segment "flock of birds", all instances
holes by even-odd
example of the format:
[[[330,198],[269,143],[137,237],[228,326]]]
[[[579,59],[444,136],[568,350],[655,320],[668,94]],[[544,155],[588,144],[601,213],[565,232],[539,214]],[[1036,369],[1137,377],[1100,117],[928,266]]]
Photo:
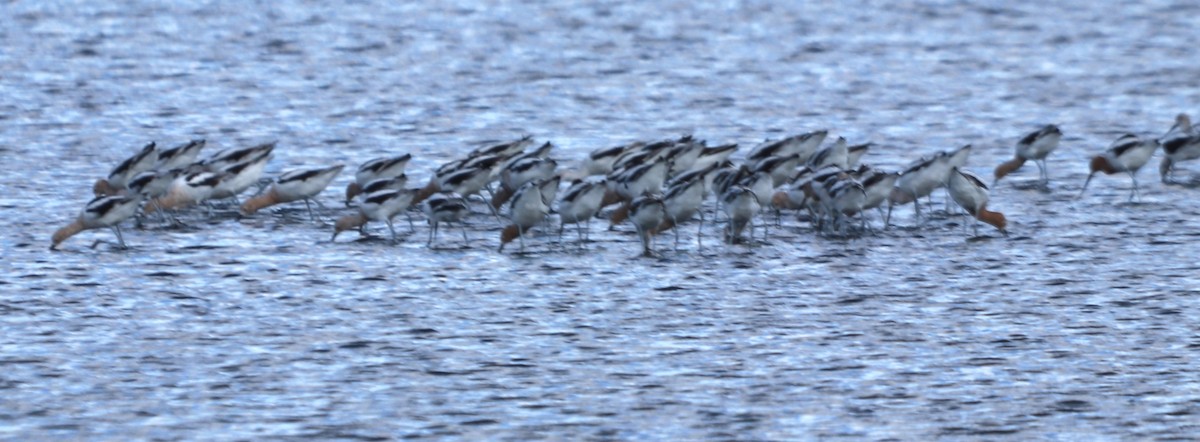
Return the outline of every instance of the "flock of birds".
[[[922,158],[901,172],[885,172],[859,162],[871,144],[850,145],[841,137],[826,145],[827,131],[820,130],[762,143],[750,150],[738,164],[730,160],[738,145],[711,146],[690,136],[653,142],[641,142],[593,151],[577,170],[563,170],[551,156],[554,145],[548,142],[536,146],[531,137],[477,149],[436,169],[425,187],[409,188],[405,170],[411,154],[369,160],[359,168],[344,194],[349,213],[334,222],[332,241],[349,229],[366,236],[366,223],[384,222],[397,241],[392,219],[403,212],[415,232],[410,212],[420,208],[430,225],[427,245],[434,246],[439,224],[462,223],[471,211],[471,197],[482,201],[492,216],[509,220],[500,237],[500,250],[516,239],[523,252],[526,234],[557,212],[560,242],[566,224],[576,224],[580,246],[588,238],[590,221],[611,205],[610,228],[628,220],[634,225],[645,255],[653,254],[653,237],[673,228],[678,249],[678,226],[699,217],[697,243],[703,230],[705,200],[716,195],[716,215],[724,215],[724,240],[733,245],[747,228],[753,243],[755,219],[770,211],[794,210],[806,212],[816,231],[825,234],[849,234],[870,231],[865,214],[872,209],[880,211],[886,229],[894,206],[913,203],[918,221],[921,217],[919,200],[941,188],[976,221],[990,225],[1006,235],[1006,217],[988,207],[988,188],[978,176],[963,170],[971,150],[970,145]],[[269,206],[303,200],[311,218],[315,217],[310,203],[341,173],[344,165],[286,172],[267,184],[263,182],[264,169],[273,155],[275,143],[222,151],[200,160],[205,140],[195,140],[174,148],[160,150],[151,142],[94,184],[95,196],[73,222],[53,233],[51,250],[70,237],[86,229],[112,228],[122,249],[125,245],[119,225],[132,217],[158,216],[163,222],[178,222],[173,213],[191,206],[205,205],[211,216],[215,200],[233,200],[242,216],[250,216]],[[1133,183],[1130,198],[1140,197],[1136,175],[1161,145],[1164,153],[1159,176],[1168,183],[1176,163],[1200,157],[1200,135],[1182,113],[1163,137],[1145,140],[1131,133],[1120,136],[1106,151],[1091,158],[1090,173],[1079,196],[1097,173],[1129,175]],[[995,167],[993,184],[1031,160],[1039,166],[1041,183],[1048,183],[1045,159],[1058,145],[1063,133],[1056,125],[1047,125],[1019,139],[1013,159]],[[242,202],[237,198],[257,185],[259,192]],[[564,179],[571,181],[559,196]]]

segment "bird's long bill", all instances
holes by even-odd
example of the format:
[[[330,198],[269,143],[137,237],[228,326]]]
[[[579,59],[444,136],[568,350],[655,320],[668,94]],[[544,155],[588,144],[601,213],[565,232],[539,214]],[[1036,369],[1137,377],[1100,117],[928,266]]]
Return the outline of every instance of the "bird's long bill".
[[[337,236],[339,235],[340,231],[335,229],[334,233],[333,233],[331,238],[331,242],[335,242]]]
[[[1093,173],[1090,173],[1086,180],[1084,185],[1081,189],[1081,191],[1077,198],[1081,198],[1086,190],[1087,187],[1090,182],[1090,181],[1094,176],[1095,172],[1091,172]]]

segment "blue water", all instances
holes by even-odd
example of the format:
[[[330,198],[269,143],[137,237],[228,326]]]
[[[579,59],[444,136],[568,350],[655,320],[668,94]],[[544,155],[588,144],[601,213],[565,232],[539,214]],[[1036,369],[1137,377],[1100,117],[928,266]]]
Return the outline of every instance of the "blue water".
[[[304,2],[6,2],[0,9],[0,151],[3,155],[0,233],[0,438],[16,440],[216,439],[797,440],[824,439],[1189,439],[1198,433],[1197,352],[1197,189],[1162,185],[1152,169],[1139,174],[1143,201],[1128,204],[1129,177],[1101,175],[1078,200],[1088,160],[1124,131],[1159,137],[1180,111],[1197,115],[1200,90],[1195,56],[1197,3],[1162,1],[1116,6],[1101,2],[870,2],[782,5],[775,2],[557,3],[521,5],[465,0],[454,2],[352,2],[327,6]],[[434,167],[482,144],[530,135],[557,143],[560,163],[572,168],[592,149],[686,134],[747,148],[762,140],[826,127],[853,142],[876,142],[864,162],[895,170],[920,156],[970,143],[975,146],[968,168],[982,175],[1011,155],[1016,138],[1049,122],[1064,128],[1062,146],[1049,158],[1051,188],[1041,192],[1031,164],[993,188],[990,208],[1007,213],[1011,235],[974,237],[934,194],[935,217],[918,225],[910,207],[898,207],[893,228],[858,238],[823,238],[789,215],[756,246],[718,244],[716,226],[707,226],[700,251],[690,225],[678,253],[670,236],[659,239],[657,258],[642,258],[630,225],[609,233],[599,219],[584,252],[545,233],[529,238],[527,255],[497,254],[499,226],[477,206],[464,244],[458,230],[443,231],[437,251],[426,248],[423,218],[398,246],[379,240],[328,242],[332,227],[312,222],[296,203],[249,218],[186,212],[187,228],[124,228],[130,250],[88,246],[112,233],[89,231],[48,252],[51,232],[70,221],[90,197],[90,184],[148,140],[168,145],[206,137],[209,151],[278,139],[269,173],[409,152],[412,183],[424,182]],[[348,172],[321,196],[334,216]]]

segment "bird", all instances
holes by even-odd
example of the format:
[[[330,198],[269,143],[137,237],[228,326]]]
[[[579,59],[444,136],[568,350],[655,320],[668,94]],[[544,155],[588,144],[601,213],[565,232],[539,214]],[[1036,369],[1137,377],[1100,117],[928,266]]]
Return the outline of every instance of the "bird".
[[[988,210],[988,188],[978,176],[954,166],[948,181],[948,189],[952,199],[970,215],[978,221],[982,221],[995,227],[1002,233],[1007,235],[1006,226],[1007,222],[1004,214]],[[978,236],[978,226],[975,222],[974,227],[975,235]]]
[[[1189,116],[1185,113],[1181,113],[1176,116],[1175,124],[1170,128],[1168,132],[1163,138],[1164,140],[1173,136],[1185,136],[1196,135],[1195,129],[1193,127]]]
[[[895,172],[888,173],[872,169],[860,175],[860,181],[864,189],[865,195],[863,206],[863,210],[875,209],[878,208],[882,219],[882,205],[887,199],[895,184],[900,176],[900,174]]]
[[[255,185],[262,177],[268,162],[272,157],[269,150],[259,152],[245,161],[226,166],[219,171],[226,175],[217,186],[210,196],[208,200],[233,199],[235,204],[239,204],[237,197],[246,190]]]
[[[796,171],[796,167],[800,165],[800,154],[792,154],[785,156],[770,156],[762,159],[755,163],[752,170],[756,171],[761,171],[769,173],[772,178],[773,186],[780,186],[786,183]]]
[[[250,161],[265,156],[270,156],[278,143],[274,141],[244,148],[232,148],[219,151],[200,163],[211,172],[220,172],[231,166]]]
[[[629,207],[629,216],[643,245],[642,256],[648,257],[653,256],[652,243],[655,228],[664,221],[666,212],[664,202],[660,196],[648,192],[632,200]]]
[[[1143,140],[1133,133],[1126,133],[1113,142],[1105,152],[1092,158],[1089,165],[1090,172],[1081,190],[1079,197],[1083,195],[1088,185],[1098,171],[1110,175],[1123,172],[1129,175],[1133,183],[1129,201],[1133,201],[1136,195],[1140,200],[1140,194],[1136,178],[1136,174],[1148,161],[1159,144],[1157,139]]]
[[[849,150],[845,137],[838,137],[831,146],[821,149],[816,152],[808,159],[807,166],[811,169],[816,170],[829,165],[835,165],[840,169],[845,170],[849,168]]]
[[[703,214],[700,210],[706,193],[703,175],[699,175],[689,181],[679,182],[668,188],[662,198],[665,210],[664,221],[653,230],[655,234],[674,228],[679,224],[687,221],[699,214],[700,222],[697,233],[698,247],[702,247],[701,237],[704,219]],[[675,249],[678,249],[680,238],[678,229],[674,229],[675,237]]]
[[[526,183],[548,179],[555,175],[557,163],[554,159],[531,156],[509,164],[501,171],[500,176],[501,187],[493,196],[491,203],[492,209],[498,209],[512,197],[516,191]]]
[[[149,204],[153,205],[157,199],[166,195],[175,179],[183,173],[183,169],[173,169],[161,171],[149,170],[140,173],[127,183],[128,194],[138,195]],[[161,210],[155,210],[159,213],[161,221],[168,221]]]
[[[370,221],[381,221],[385,222],[391,233],[393,243],[397,242],[397,237],[393,226],[392,219],[395,215],[409,208],[417,191],[416,189],[385,189],[367,193],[362,203],[353,214],[344,216],[335,222],[334,231],[331,242],[335,240],[340,232],[357,228],[361,232],[366,223]]]
[[[861,227],[865,230],[866,225],[865,218],[861,215],[867,195],[864,186],[858,180],[848,177],[844,179],[832,179],[825,182],[824,193],[828,195],[828,211],[832,216],[831,224],[833,228],[841,232],[849,232],[849,227],[848,217],[859,215]]]
[[[665,157],[668,148],[674,145],[675,140],[661,140],[648,143],[642,142],[632,144],[614,160],[613,167],[613,171],[616,172],[640,165],[649,163],[659,159]]]
[[[397,190],[406,188],[407,180],[407,174],[402,174],[394,177],[378,179],[372,180],[361,187],[361,195],[367,195],[382,190]]]
[[[704,152],[706,145],[704,141],[695,140],[690,134],[681,138],[675,142],[674,146],[667,149],[665,156],[671,164],[669,174],[673,175],[684,172],[694,167],[696,163]]]
[[[456,223],[462,224],[462,220],[470,213],[465,197],[452,191],[439,191],[425,198],[421,205],[430,225],[432,226],[427,246],[432,248],[435,241],[439,223]],[[462,232],[465,246],[468,242],[465,225],[462,225]]]
[[[113,169],[106,178],[97,180],[93,186],[93,193],[97,196],[122,194],[125,190],[127,182],[141,172],[153,169],[158,160],[158,155],[155,142],[149,142],[139,152],[126,159]]]
[[[157,163],[154,167],[155,170],[163,171],[181,168],[188,166],[195,162],[201,151],[206,145],[206,139],[196,139],[172,148],[160,151],[158,155]]]
[[[828,134],[828,130],[818,130],[802,134],[787,137],[780,140],[767,140],[751,149],[745,158],[749,162],[754,162],[770,156],[786,156],[794,154],[799,154],[801,162],[807,162],[826,138]]]
[[[848,168],[854,168],[859,166],[862,157],[869,151],[871,146],[874,143],[867,142],[867,143],[850,146],[847,149],[847,164]]]
[[[343,169],[344,165],[339,164],[324,168],[291,171],[283,174],[273,183],[267,191],[246,201],[241,207],[242,215],[252,215],[263,208],[278,204],[299,200],[303,200],[309,213],[311,219],[315,219],[309,201],[327,187],[331,182]]]
[[[720,164],[727,160],[732,154],[738,150],[739,145],[735,143],[711,147],[705,147],[691,166],[691,170],[696,170],[705,169],[712,165]]]
[[[1049,181],[1045,158],[1058,147],[1062,134],[1060,128],[1053,124],[1049,124],[1024,136],[1017,142],[1013,159],[1005,162],[995,168],[993,186],[1003,177],[1018,169],[1028,160],[1033,160],[1039,169],[1039,177],[1045,186]]]
[[[1171,175],[1174,169],[1174,165],[1179,162],[1200,158],[1200,135],[1194,129],[1187,114],[1181,113],[1176,116],[1176,123],[1160,139],[1164,153],[1164,157],[1161,161],[1159,171],[1163,183],[1174,183]]]
[[[397,156],[376,158],[363,163],[356,171],[354,181],[347,185],[345,193],[345,203],[347,207],[356,196],[364,192],[364,186],[376,180],[391,178],[403,175],[407,165],[412,157],[410,153]]]
[[[582,176],[606,175],[612,171],[614,162],[619,155],[625,151],[626,145],[599,149],[591,152],[581,167]]]
[[[920,221],[920,198],[929,195],[943,184],[946,179],[949,168],[949,154],[945,152],[940,152],[933,156],[919,160],[902,172],[889,196],[889,206],[887,215],[885,219],[885,226],[890,224],[890,217],[893,207],[911,202],[914,203],[916,218]]]
[[[50,250],[56,250],[59,244],[74,235],[84,230],[108,227],[112,229],[118,240],[120,248],[127,248],[119,227],[119,223],[131,217],[137,212],[141,199],[140,195],[109,195],[97,197],[88,202],[76,219],[68,225],[57,230],[52,237]],[[98,240],[93,246],[99,243]]]
[[[1166,141],[1162,145],[1165,156],[1161,161],[1159,170],[1161,179],[1163,183],[1170,183],[1174,182],[1171,175],[1174,170],[1174,165],[1179,162],[1200,158],[1200,135],[1194,135],[1185,137],[1176,137]]]
[[[505,245],[515,239],[520,239],[520,253],[525,253],[524,234],[531,228],[541,223],[549,212],[553,196],[551,189],[556,190],[560,182],[560,177],[555,176],[548,179],[527,182],[518,189],[511,200],[508,211],[511,224],[504,228],[501,233],[500,244],[498,251],[502,252]]]
[[[480,147],[470,152],[466,157],[471,158],[482,156],[487,156],[498,155],[505,158],[509,157],[523,151],[526,146],[533,143],[532,134],[524,136],[518,140]]]
[[[567,223],[576,224],[579,236],[580,247],[585,239],[585,232],[590,231],[590,220],[598,213],[602,199],[607,190],[604,180],[596,181],[588,181],[580,179],[575,181],[568,187],[558,204],[558,210],[560,221],[559,237],[561,242],[562,235]]]
[[[650,162],[634,166],[617,173],[615,177],[610,178],[608,182],[609,187],[623,203],[621,207],[614,211],[610,216],[610,229],[625,220],[629,214],[633,199],[644,194],[660,194],[668,172],[670,168],[670,162],[661,157]]]
[[[208,200],[216,187],[226,176],[221,173],[215,173],[201,170],[181,174],[172,182],[166,194],[153,200],[144,210],[149,213],[156,211],[177,209],[204,202]]]
[[[732,245],[746,227],[750,226],[750,240],[753,241],[753,218],[761,209],[760,200],[753,190],[744,186],[734,186],[724,193],[721,197],[728,220],[726,233],[728,244]]]

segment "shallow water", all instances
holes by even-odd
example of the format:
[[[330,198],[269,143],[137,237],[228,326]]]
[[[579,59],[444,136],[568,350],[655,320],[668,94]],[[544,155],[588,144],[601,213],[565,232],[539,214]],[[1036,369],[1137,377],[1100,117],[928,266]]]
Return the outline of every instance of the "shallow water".
[[[1161,185],[1152,169],[1139,174],[1143,201],[1127,204],[1129,178],[1101,176],[1077,199],[1088,159],[1124,131],[1158,137],[1178,112],[1195,113],[1200,97],[1192,3],[1155,1],[1115,8],[1076,0],[1057,4],[919,1],[797,6],[763,2],[509,5],[463,0],[425,4],[357,2],[323,8],[303,1],[248,5],[238,2],[10,2],[1,6],[0,152],[5,154],[0,287],[0,439],[255,439],[268,438],[657,439],[1189,439],[1199,431],[1197,265],[1194,253],[1200,204],[1192,187]],[[410,177],[422,182],[436,165],[477,146],[530,134],[561,146],[555,156],[570,166],[595,148],[690,133],[714,143],[757,141],[820,128],[876,146],[864,161],[895,169],[922,155],[972,142],[971,169],[987,177],[1022,134],[1052,121],[1067,133],[1050,161],[1051,189],[1038,190],[1032,164],[995,186],[990,207],[1008,214],[1011,235],[974,238],[959,218],[940,214],[917,227],[910,207],[899,207],[891,229],[855,239],[819,237],[791,216],[752,247],[720,245],[711,225],[699,250],[690,224],[676,253],[670,235],[659,239],[657,258],[641,258],[629,226],[608,233],[598,221],[584,252],[545,233],[529,239],[529,254],[495,253],[500,227],[486,215],[472,216],[467,245],[456,228],[441,232],[438,250],[426,249],[423,222],[398,245],[369,240],[328,243],[331,227],[309,222],[303,208],[292,204],[248,219],[187,213],[188,228],[124,229],[131,250],[87,246],[111,232],[85,232],[49,253],[48,237],[87,202],[91,183],[149,139],[167,145],[203,137],[209,151],[269,140],[281,142],[268,173],[411,151]],[[346,173],[321,197],[332,210],[351,175]]]

